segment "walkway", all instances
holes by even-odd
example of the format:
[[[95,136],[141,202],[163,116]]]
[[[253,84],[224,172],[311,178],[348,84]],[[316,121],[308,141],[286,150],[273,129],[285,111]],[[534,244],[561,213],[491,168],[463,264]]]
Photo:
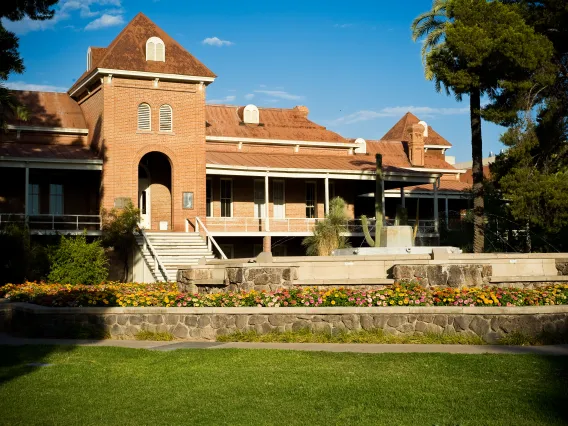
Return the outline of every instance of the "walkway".
[[[19,338],[0,333],[0,345],[62,345],[85,346],[108,346],[166,351],[181,349],[267,349],[334,352],[373,353],[441,353],[464,354],[524,354],[568,356],[568,345],[532,346],[473,345],[405,344],[342,344],[320,343],[258,343],[236,342],[231,343],[217,342],[201,342],[179,341],[169,342],[126,340],[88,340]]]

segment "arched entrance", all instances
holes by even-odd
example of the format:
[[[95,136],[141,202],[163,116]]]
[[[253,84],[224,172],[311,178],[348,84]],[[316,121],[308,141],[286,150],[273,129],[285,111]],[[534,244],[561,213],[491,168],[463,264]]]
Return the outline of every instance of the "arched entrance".
[[[140,210],[140,223],[142,228],[156,230],[172,230],[172,204],[171,185],[172,177],[170,160],[167,155],[159,152],[149,152],[142,157],[139,163],[138,170],[138,207]]]

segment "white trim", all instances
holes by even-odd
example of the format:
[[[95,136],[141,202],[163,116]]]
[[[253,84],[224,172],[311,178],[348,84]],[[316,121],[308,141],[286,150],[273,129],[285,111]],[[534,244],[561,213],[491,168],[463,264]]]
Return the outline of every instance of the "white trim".
[[[284,140],[276,139],[254,138],[233,137],[223,136],[206,136],[206,141],[211,142],[243,143],[249,144],[269,144],[276,145],[299,146],[324,147],[345,148],[345,149],[360,148],[362,144],[353,143],[331,142],[302,141],[296,140]]]
[[[219,196],[220,202],[220,208],[221,208],[219,217],[228,217],[222,215],[222,195],[221,190],[223,181],[230,181],[231,194],[230,201],[230,218],[233,218],[233,206],[234,194],[233,179],[231,178],[221,178],[220,181],[219,192],[220,198]]]
[[[272,197],[273,195],[273,218],[277,220],[285,219],[286,217],[286,183],[285,179],[273,179],[273,186],[272,188],[273,192]],[[283,217],[276,217],[275,212],[276,214],[276,206],[277,206],[275,202],[276,198],[275,197],[274,184],[277,183],[282,183],[282,197],[283,205],[282,203],[283,213]]]
[[[57,159],[41,158],[11,157],[6,157],[0,156],[0,167],[19,167],[23,168],[27,167],[31,168],[52,169],[68,169],[91,170],[102,170],[103,164],[103,160],[77,160]]]
[[[281,168],[259,167],[236,166],[228,165],[206,164],[206,173],[210,175],[239,176],[257,176],[262,177],[269,171],[271,177],[290,178],[303,178],[320,179],[328,175],[334,179],[353,180],[375,180],[375,171],[369,171],[336,170],[320,169],[301,169]],[[407,174],[403,171],[399,172],[382,172],[387,181],[400,181],[429,183],[433,183],[438,174],[428,176]]]
[[[253,217],[256,219],[264,219],[266,214],[266,209],[265,202],[266,204],[265,184],[265,179],[261,178],[253,179]],[[261,185],[263,194],[262,195],[262,199],[256,197],[257,185]]]
[[[87,135],[89,132],[89,130],[84,128],[75,128],[53,127],[32,126],[18,125],[7,125],[7,129],[10,130],[22,131],[39,132],[57,133],[76,134],[82,134]]]
[[[424,148],[429,149],[441,149],[446,150],[451,148],[451,146],[439,145],[430,144],[426,144],[425,143]]]
[[[73,96],[83,89],[83,87],[91,83],[92,80],[95,79],[98,74],[109,74],[120,77],[139,77],[153,80],[154,79],[180,81],[200,83],[204,82],[207,83],[211,83],[215,81],[215,77],[195,76],[172,74],[137,71],[120,70],[101,68],[96,68],[79,86],[72,91],[66,92],[71,96]]]
[[[406,170],[415,171],[431,172],[435,173],[450,174],[459,174],[467,172],[465,171],[467,170],[455,169],[437,169],[425,168],[409,167],[411,168],[406,168]]]
[[[438,198],[461,199],[467,199],[468,195],[467,191],[462,192],[456,191],[444,191],[440,190],[438,193]],[[430,199],[434,198],[433,192],[426,192],[423,190],[419,192],[415,191],[410,192],[405,190],[405,198],[421,198]],[[400,193],[388,192],[392,190],[386,190],[385,193],[385,198],[396,198],[400,199]]]

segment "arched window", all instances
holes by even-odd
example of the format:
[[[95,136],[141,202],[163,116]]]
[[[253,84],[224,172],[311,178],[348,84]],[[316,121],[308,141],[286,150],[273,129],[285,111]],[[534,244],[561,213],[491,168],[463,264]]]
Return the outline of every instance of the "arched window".
[[[146,47],[146,60],[156,61],[160,61],[165,62],[165,44],[160,38],[156,37],[152,37],[147,40]]]
[[[170,105],[161,105],[159,112],[159,130],[162,132],[170,132],[173,130],[172,119],[172,109]]]
[[[149,131],[151,130],[151,108],[147,103],[143,103],[138,106],[138,130]]]
[[[253,124],[259,124],[259,112],[258,108],[254,105],[250,104],[251,105],[247,105],[244,109],[243,116],[243,121],[244,123]]]

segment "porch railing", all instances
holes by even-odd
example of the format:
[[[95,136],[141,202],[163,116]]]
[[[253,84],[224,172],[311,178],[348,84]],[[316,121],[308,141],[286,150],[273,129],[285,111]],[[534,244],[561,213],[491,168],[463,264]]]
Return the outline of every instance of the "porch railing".
[[[44,214],[32,215],[18,214],[0,213],[0,225],[10,223],[27,224],[31,230],[68,231],[97,231],[101,230],[101,215],[62,215]]]
[[[210,233],[206,226],[202,222],[199,217],[196,217],[195,224],[195,231],[199,233],[201,228],[202,228],[205,235],[208,248],[211,252],[212,246],[211,248],[212,243],[218,251],[221,257],[221,259],[227,259],[227,257],[216,241]]]
[[[164,279],[165,282],[169,281],[166,269],[162,263],[155,249],[148,238],[146,233],[145,233],[144,229],[140,228],[140,234],[143,239],[143,245],[142,249],[147,251],[151,256],[154,263],[153,268],[155,274],[155,278],[159,280],[160,279]]]
[[[219,217],[210,217],[206,219],[210,231],[217,232],[257,232],[265,230],[265,218]],[[323,220],[323,218],[287,218],[281,219],[273,218],[269,218],[269,227],[271,232],[312,232],[317,222]],[[419,220],[418,225],[418,234],[429,234],[436,233],[435,220]],[[363,234],[362,219],[352,219],[345,223],[347,233],[352,234]],[[375,225],[375,219],[369,219],[369,226],[373,229]],[[385,225],[394,225],[394,220],[385,220]],[[416,220],[409,220],[409,225],[414,226]]]

